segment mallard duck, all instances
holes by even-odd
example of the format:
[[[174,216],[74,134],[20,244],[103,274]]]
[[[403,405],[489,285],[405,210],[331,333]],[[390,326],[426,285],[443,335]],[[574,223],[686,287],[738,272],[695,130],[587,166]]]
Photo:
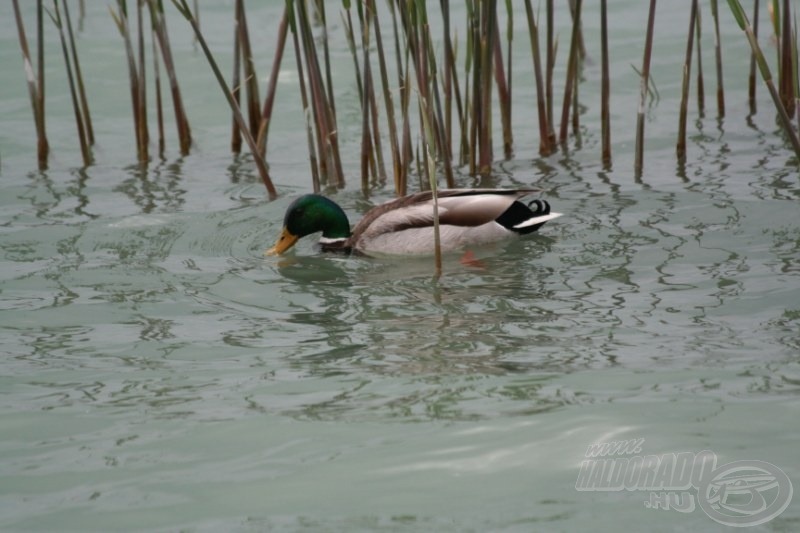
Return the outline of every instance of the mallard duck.
[[[318,194],[307,194],[296,199],[287,209],[281,234],[274,246],[265,252],[268,256],[282,254],[293,246],[299,238],[322,231],[319,243],[324,251],[337,251],[370,255],[421,255],[434,253],[433,210],[432,193],[428,191],[401,197],[373,207],[352,230],[344,210],[332,200]],[[451,189],[438,191],[438,206],[440,229],[440,245],[443,252],[457,251],[467,247],[492,243],[515,236],[535,232],[546,222],[562,215],[551,211],[548,201],[537,199],[525,203],[520,199],[542,191],[535,189]]]

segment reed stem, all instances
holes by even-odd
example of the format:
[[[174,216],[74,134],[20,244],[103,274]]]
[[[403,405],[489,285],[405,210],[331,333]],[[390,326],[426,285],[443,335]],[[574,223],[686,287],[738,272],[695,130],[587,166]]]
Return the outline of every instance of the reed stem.
[[[511,71],[509,70],[507,79],[505,73],[499,27],[497,19],[495,16],[494,25],[494,41],[493,45],[494,61],[494,70],[495,80],[497,85],[503,135],[503,145],[505,158],[510,159],[513,152],[513,136],[511,124],[511,104],[510,79]],[[511,49],[511,39],[509,38],[508,56],[510,61]],[[510,68],[510,62],[507,67]]]
[[[242,46],[239,37],[239,12],[240,2],[237,0],[236,5],[234,19],[233,52],[233,69],[231,83],[233,99],[241,110],[241,52]],[[235,116],[232,116],[231,123],[231,152],[237,155],[241,153],[242,141],[242,137]],[[195,35],[195,42],[198,40]]]
[[[361,24],[362,46],[363,57],[362,61],[363,65],[363,81],[361,95],[362,127],[361,154],[361,174],[362,192],[366,197],[369,189],[368,174],[370,161],[373,157],[372,152],[373,149],[371,140],[370,125],[370,108],[368,92],[371,90],[371,80],[368,75],[369,71],[369,21],[365,19],[360,3],[358,13]]]
[[[44,15],[43,0],[37,0],[37,61],[38,77],[36,78],[38,87],[37,94],[38,107],[37,130],[37,152],[40,170],[46,168],[49,151],[49,144],[46,134],[46,115],[45,110],[46,106],[45,95],[45,72],[44,49]]]
[[[144,41],[143,7],[141,2],[136,1],[137,24],[138,52],[138,63],[136,95],[137,104],[136,109],[138,114],[136,118],[137,130],[137,146],[141,146],[140,159],[140,163],[145,164],[149,161],[149,135],[147,115],[146,82],[146,69],[145,64]]]
[[[65,67],[67,72],[68,83],[74,112],[76,125],[82,158],[84,166],[89,166],[92,161],[85,130],[82,112],[75,84],[66,37],[63,27],[63,22],[58,4],[58,0],[53,0],[54,12],[49,14],[52,20],[59,32]]]
[[[332,125],[334,134],[337,130],[337,123],[335,102],[330,62],[328,30],[324,0],[316,0],[316,8],[321,20],[323,31],[322,42],[326,76],[328,103],[328,107],[329,119]],[[342,181],[341,186],[344,186]]]
[[[350,11],[350,2],[346,0],[343,3],[346,11],[342,13],[342,18],[344,26],[346,38],[350,52],[352,58],[358,92],[359,100],[363,100],[363,86],[360,66],[358,61],[352,19]]]
[[[797,124],[800,129],[800,60],[798,50],[798,32],[796,16],[795,15],[794,28],[792,38],[793,43],[792,52],[794,73],[793,82],[795,101],[795,109],[797,116]]]
[[[748,100],[751,114],[755,114],[757,109],[756,98],[756,55],[754,51],[751,51],[750,71],[748,79]],[[759,19],[759,0],[754,0],[753,9],[753,33],[756,38],[758,38]]]
[[[251,135],[257,139],[261,120],[259,96],[258,81],[251,46],[245,8],[244,0],[237,0],[236,5],[236,10],[238,34],[238,40],[240,41],[242,65],[244,76],[244,84],[246,88],[246,98],[248,121]]]
[[[697,58],[697,98],[698,112],[701,118],[704,117],[705,109],[705,101],[704,78],[702,59],[702,38],[701,40],[702,15],[701,10],[699,4],[695,12],[696,20],[695,24],[696,32]]]
[[[543,157],[552,153],[549,133],[547,105],[541,66],[538,26],[534,16],[530,0],[525,0],[525,4],[529,33],[537,95],[537,110],[539,129],[539,152]]]
[[[439,89],[435,53],[426,12],[423,12],[422,35],[422,41],[424,53],[423,65],[426,70],[425,76],[433,96],[433,106],[432,115],[436,144],[438,151],[438,159],[441,163],[444,171],[446,187],[451,188],[455,187],[452,165],[452,156],[447,142],[440,96],[441,92]]]
[[[314,193],[319,193],[321,189],[320,176],[320,166],[318,160],[317,151],[315,145],[315,138],[312,123],[310,106],[308,97],[308,93],[306,89],[305,76],[302,64],[302,57],[299,40],[296,17],[293,8],[288,14],[289,19],[292,30],[292,38],[298,76],[301,99],[306,127],[309,156],[312,178],[312,185]]]
[[[642,69],[641,71],[640,94],[640,100],[637,115],[636,134],[635,157],[634,170],[636,178],[640,180],[643,169],[644,128],[645,112],[645,106],[649,84],[653,34],[655,18],[656,0],[650,0],[648,20]]]
[[[389,84],[386,61],[385,57],[379,20],[374,0],[368,0],[367,9],[371,11],[375,20],[373,26],[383,92],[384,106],[386,112],[389,134],[389,139],[393,165],[393,178],[396,194],[400,195],[399,185],[399,181],[402,171],[402,163],[397,135],[394,104],[391,89]]]
[[[559,138],[559,143],[565,143],[568,135],[569,117],[570,107],[573,101],[573,91],[575,91],[578,83],[577,77],[579,46],[579,38],[581,11],[581,0],[577,0],[573,20],[573,24],[570,48],[568,59],[567,75],[565,83],[565,88],[562,109]]]
[[[723,80],[722,65],[722,58],[720,34],[719,29],[718,0],[711,0],[711,8],[714,24],[715,46],[716,75],[717,77],[717,98],[718,116],[721,118],[725,116],[725,104]]]
[[[610,111],[610,83],[609,64],[608,41],[607,8],[607,0],[601,0],[601,119],[602,159],[604,168],[610,169],[612,159],[611,154]]]
[[[75,70],[75,75],[77,83],[78,94],[82,116],[85,128],[86,138],[88,145],[91,146],[95,143],[92,121],[80,66],[79,58],[76,45],[67,1],[64,1],[64,16],[68,33],[71,55]]]
[[[421,97],[419,102],[423,124],[424,134],[424,158],[433,202],[434,244],[435,276],[440,277],[442,273],[442,260],[440,240],[440,232],[438,202],[438,191],[436,175],[435,160],[433,155],[434,139],[433,127],[430,120],[432,114],[427,101]]]
[[[262,157],[266,158],[269,129],[277,88],[277,83],[285,47],[289,17],[288,8],[285,7],[279,24],[275,56],[273,62],[267,89],[261,114],[261,120],[258,133],[257,144]]]
[[[338,145],[338,135],[335,124],[335,115],[323,82],[322,71],[320,67],[308,16],[304,2],[300,1],[293,4],[299,16],[298,24],[304,52],[312,104],[317,127],[318,142],[320,143],[319,153],[323,171],[320,175],[326,179],[332,177],[336,187],[343,188],[345,184]]]
[[[40,25],[43,9],[40,1],[37,5],[37,27],[38,31],[39,75],[38,80],[34,71],[30,56],[24,25],[17,0],[12,1],[27,82],[37,136],[37,151],[39,170],[46,170],[49,151],[49,146],[46,135],[44,117],[44,69],[42,40],[43,32]]]
[[[252,154],[261,177],[267,189],[270,199],[277,198],[277,193],[271,180],[264,160],[258,151],[255,140],[248,129],[239,107],[234,100],[233,95],[222,74],[188,5],[186,0],[172,0],[173,3],[190,24],[216,78],[233,112],[243,136],[247,142]],[[164,48],[162,45],[162,53]]]
[[[445,143],[451,162],[452,160],[452,105],[453,83],[453,73],[452,64],[454,61],[452,46],[452,42],[450,38],[450,21],[449,0],[440,0],[440,5],[442,13],[443,25],[444,58],[443,65],[443,84],[445,104],[444,124],[445,132]]]
[[[144,145],[141,129],[139,74],[136,64],[136,59],[131,41],[127,10],[126,0],[117,0],[118,12],[116,12],[109,7],[109,11],[119,31],[124,43],[128,68],[130,90],[135,139],[136,139],[137,157],[140,163],[145,164],[148,159],[146,142]]]
[[[781,12],[781,36],[779,44],[781,50],[779,70],[779,91],[782,102],[789,116],[794,115],[795,105],[795,99],[793,67],[792,43],[794,42],[792,38],[790,4],[789,0],[784,0]]]
[[[682,87],[679,118],[679,129],[676,150],[677,156],[680,161],[684,161],[686,154],[686,128],[688,105],[689,87],[691,75],[691,64],[693,52],[693,45],[695,33],[696,17],[698,9],[698,4],[697,0],[692,0],[690,11],[689,28],[687,40],[686,53],[683,70]]]
[[[382,183],[386,183],[386,174],[380,130],[378,106],[375,94],[375,85],[372,73],[372,67],[366,51],[370,46],[370,28],[376,24],[374,6],[368,2],[364,7],[364,19],[366,25],[364,29],[365,64],[366,70],[365,76],[369,83],[368,90],[365,91],[370,109],[372,141],[373,152],[374,156],[372,159],[374,162],[373,175]]]
[[[191,133],[183,102],[169,40],[163,6],[160,0],[148,0],[148,4],[154,24],[160,50],[169,81],[179,139],[180,153],[184,156],[189,154],[192,140]],[[202,35],[196,21],[187,6],[184,16],[188,15],[188,19],[192,24],[198,37],[198,41],[202,40]],[[172,0],[177,7],[179,1],[184,6],[187,0]]]
[[[772,75],[767,62],[748,20],[746,14],[738,0],[728,0],[728,3],[741,29],[744,30],[751,47],[757,58],[759,69],[777,110],[781,124],[785,133],[789,139],[792,145],[796,155],[796,164],[800,166],[800,140],[791,123],[791,119],[781,101],[780,96],[773,82]]]
[[[158,140],[158,150],[159,158],[164,159],[165,155],[165,137],[164,120],[163,101],[162,97],[160,69],[157,50],[157,42],[155,33],[151,31],[151,43],[153,63],[155,88]]]
[[[554,127],[555,123],[554,114],[553,83],[553,77],[557,44],[554,40],[554,4],[553,0],[547,0],[546,8],[547,28],[546,36],[547,56],[545,87],[547,106],[547,117],[549,144],[551,148],[551,152],[555,149],[556,143],[556,139]]]

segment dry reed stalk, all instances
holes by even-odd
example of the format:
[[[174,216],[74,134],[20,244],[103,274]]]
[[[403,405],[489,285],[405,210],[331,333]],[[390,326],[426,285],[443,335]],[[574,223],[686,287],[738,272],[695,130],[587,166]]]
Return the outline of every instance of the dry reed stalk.
[[[326,115],[321,116],[319,93],[323,93],[318,87],[316,79],[313,72],[316,64],[312,59],[309,52],[304,28],[308,25],[308,22],[303,2],[297,8],[297,3],[292,2],[293,15],[292,24],[293,30],[298,37],[301,45],[304,62],[298,63],[298,68],[305,64],[305,71],[301,71],[301,77],[305,72],[308,76],[308,98],[311,112],[309,117],[314,117],[312,121],[318,159],[320,182],[327,185],[331,179],[333,165],[330,152],[325,119]]]
[[[756,56],[760,72],[774,103],[779,116],[780,122],[786,135],[789,139],[792,145],[796,155],[798,165],[800,165],[800,140],[791,123],[791,119],[781,101],[780,96],[776,88],[767,62],[762,52],[746,14],[738,0],[728,0],[728,3],[740,27],[745,33],[752,49]]]
[[[491,74],[493,70],[493,44],[495,40],[496,20],[496,0],[492,0],[483,2],[482,38],[481,49],[483,53],[482,60],[481,108],[482,115],[480,137],[481,141],[479,150],[480,156],[479,163],[482,176],[490,176],[493,160],[492,115],[491,109],[492,95],[492,83]]]
[[[546,9],[547,28],[546,35],[547,58],[546,62],[545,83],[545,90],[547,105],[547,121],[549,129],[548,135],[551,152],[556,149],[556,139],[554,127],[555,122],[554,115],[553,82],[553,77],[557,44],[554,39],[554,9],[553,0],[547,0]]]
[[[244,84],[246,88],[246,95],[245,99],[246,103],[248,120],[251,134],[254,138],[258,137],[259,128],[261,120],[259,96],[258,81],[251,46],[245,8],[244,0],[237,0],[235,12],[237,19],[238,38],[241,48],[241,56],[244,78]]]
[[[294,2],[295,9],[299,15],[298,25],[303,47],[311,97],[311,101],[317,128],[321,166],[325,171],[320,174],[327,179],[332,178],[336,187],[343,188],[345,184],[338,145],[338,136],[335,123],[335,113],[325,88],[319,63],[310,21],[304,2]],[[322,42],[327,43],[327,38]]]
[[[469,165],[469,175],[477,175],[477,165],[478,113],[480,106],[480,99],[479,76],[471,71],[479,69],[479,62],[476,58],[480,55],[479,42],[478,17],[474,14],[475,9],[468,0],[467,4],[467,39],[465,69],[465,79],[467,83],[465,90],[465,99],[467,110],[464,127],[469,129],[467,145],[467,161]]]
[[[408,177],[414,157],[413,144],[411,139],[409,110],[411,89],[409,84],[410,68],[409,60],[410,52],[408,44],[401,46],[400,41],[401,32],[398,26],[398,18],[396,10],[402,10],[402,5],[398,3],[397,7],[393,2],[388,2],[392,18],[393,33],[395,48],[395,59],[397,67],[398,86],[400,97],[400,112],[403,119],[402,128],[402,142],[400,147],[401,163],[401,175],[395,178],[396,193],[399,197],[407,194],[407,187]],[[405,63],[401,51],[405,50]],[[400,17],[402,23],[402,12]]]
[[[650,0],[648,20],[642,69],[641,71],[640,94],[640,100],[637,115],[636,134],[635,157],[634,170],[636,178],[640,179],[643,169],[643,161],[645,106],[650,80],[650,63],[651,59],[653,34],[655,18],[656,0]]]
[[[575,135],[577,147],[580,147],[582,140],[580,130],[580,112],[579,99],[580,77],[580,73],[584,59],[579,56],[576,60],[573,90],[573,99],[571,111],[572,113],[572,118],[571,122],[573,135]]]
[[[441,0],[442,14],[444,22],[444,30],[443,39],[445,44],[443,64],[441,77],[444,85],[445,114],[443,119],[444,123],[444,131],[445,147],[447,151],[447,158],[451,166],[453,161],[452,116],[452,100],[455,98],[460,134],[459,148],[460,156],[460,164],[465,164],[467,159],[468,145],[466,120],[455,62],[456,55],[450,34],[450,23],[449,2]]]
[[[239,38],[239,3],[237,0],[235,11],[234,21],[233,52],[233,69],[231,82],[232,94],[234,101],[241,110],[241,41]],[[242,141],[242,137],[235,116],[232,116],[231,123],[231,152],[237,155],[241,153]],[[198,38],[194,37],[196,43]]]
[[[493,152],[491,111],[492,71],[493,48],[495,36],[496,0],[488,0],[483,2],[479,2],[475,10],[477,17],[476,31],[474,43],[475,51],[475,67],[472,72],[475,79],[473,86],[475,91],[473,98],[474,105],[478,155],[477,170],[481,175],[486,176],[490,174],[493,161]]]
[[[84,166],[89,166],[92,160],[86,135],[84,122],[73,74],[69,51],[60,11],[57,0],[53,0],[54,13],[48,13],[59,32],[64,61],[73,108],[82,158]]]
[[[506,56],[507,88],[507,93],[508,97],[507,108],[509,135],[509,144],[510,148],[507,157],[512,156],[511,148],[513,145],[512,124],[513,90],[513,72],[512,61],[513,39],[513,27],[514,25],[512,0],[506,0],[507,28],[506,26],[507,40],[507,46],[508,52]]]
[[[40,170],[46,168],[49,151],[49,144],[46,134],[46,122],[45,79],[44,42],[44,15],[43,0],[37,0],[37,65],[38,75],[36,79],[38,87],[37,95],[39,114],[37,121],[37,152]]]
[[[450,36],[450,21],[449,0],[440,0],[440,5],[442,14],[443,28],[444,56],[443,63],[443,86],[445,102],[445,111],[444,120],[446,148],[450,155],[452,161],[452,105],[453,83],[453,66],[454,58]]]
[[[147,144],[143,142],[143,135],[141,129],[142,112],[140,110],[140,101],[139,74],[136,64],[136,59],[131,40],[127,11],[127,5],[126,0],[117,0],[118,13],[109,7],[109,11],[119,31],[124,43],[128,68],[129,80],[133,118],[137,151],[137,157],[140,163],[144,164],[148,161]]]
[[[413,153],[410,126],[409,105],[410,107],[410,91],[409,87],[405,86],[405,90],[401,92],[402,96],[401,111],[403,118],[403,140],[401,150],[403,161],[403,172],[400,182],[400,196],[407,194],[408,171],[413,160]],[[403,79],[408,80],[409,76],[410,62],[407,57],[405,64],[405,72]]]
[[[362,124],[361,155],[361,173],[362,193],[366,196],[369,190],[368,172],[370,166],[374,166],[374,161],[373,148],[370,129],[370,106],[368,93],[371,87],[371,80],[368,75],[369,71],[369,21],[365,19],[360,2],[358,5],[358,13],[361,25],[362,45],[363,58],[362,60],[364,68],[361,96]]]
[[[359,96],[359,100],[363,100],[363,87],[360,67],[357,56],[352,18],[350,13],[351,3],[349,0],[343,0],[343,6],[345,10],[341,15],[345,31],[346,39],[353,63],[355,73],[355,77]]]
[[[64,1],[64,17],[67,29],[72,60],[75,70],[75,75],[77,83],[78,94],[82,116],[85,128],[87,142],[90,147],[95,143],[92,121],[80,66],[79,58],[76,45],[67,1]]]
[[[407,50],[407,47],[401,47],[400,42],[400,32],[398,28],[396,9],[394,2],[388,2],[392,19],[393,32],[395,48],[395,56],[398,80],[398,86],[401,92],[405,90],[404,71],[401,50]],[[399,5],[397,9],[402,8]]]
[[[503,135],[503,148],[506,159],[510,159],[513,153],[513,136],[511,118],[511,54],[512,30],[510,25],[507,31],[508,33],[508,63],[506,68],[508,69],[508,78],[504,68],[502,48],[500,37],[499,24],[495,15],[494,26],[494,41],[493,45],[494,61],[494,69],[495,81],[497,85],[501,116],[501,120]],[[509,10],[509,19],[511,24],[511,15]]]
[[[198,26],[199,28],[201,24],[200,15],[199,4],[199,0],[193,0],[193,14],[196,21],[197,21]],[[197,40],[196,36],[194,37],[193,38],[193,43],[196,44]]]
[[[704,79],[702,60],[702,41],[701,36],[702,18],[699,4],[695,11],[696,21],[695,25],[696,33],[697,57],[697,99],[698,111],[701,118],[704,116],[705,110],[705,102]]]
[[[390,148],[392,156],[393,168],[393,178],[395,186],[395,192],[399,194],[398,180],[402,172],[402,160],[400,154],[396,128],[394,103],[389,85],[386,62],[377,11],[374,0],[368,0],[367,8],[371,11],[375,20],[373,26],[375,34],[376,49],[377,50],[384,102],[388,124]]]
[[[794,114],[795,106],[794,84],[792,48],[793,39],[792,38],[790,4],[789,0],[784,0],[781,12],[781,34],[779,45],[781,50],[780,57],[781,61],[779,67],[779,93],[784,106],[788,115],[791,116]]]
[[[570,107],[573,102],[573,92],[576,91],[578,80],[577,69],[578,71],[579,49],[579,33],[581,13],[581,0],[577,0],[573,20],[573,24],[565,85],[559,136],[559,143],[565,143],[567,139],[570,111]]]
[[[180,153],[184,156],[189,154],[192,140],[188,119],[186,115],[170,45],[163,7],[161,0],[147,0],[162,57],[169,81],[179,139]],[[184,16],[188,15],[194,27],[196,22],[188,7]],[[174,5],[179,1],[183,4],[186,0],[173,0]],[[200,32],[199,26],[197,26],[196,34]],[[197,40],[200,41],[200,35]]]
[[[373,7],[368,3],[364,5],[363,13],[364,11],[363,20],[360,18],[362,25],[362,36],[364,52],[365,78],[368,83],[365,93],[370,110],[372,140],[371,140],[373,156],[371,159],[373,165],[371,169],[374,178],[378,179],[380,183],[385,183],[386,179],[386,173],[380,132],[379,117],[377,101],[375,94],[374,83],[371,64],[369,60],[368,51],[370,47],[370,27],[375,26],[375,11]]]
[[[772,25],[774,44],[776,44],[775,48],[777,63],[779,66],[781,62],[781,49],[779,45],[781,32],[780,27],[780,7],[779,0],[768,0],[767,6]]]
[[[277,90],[277,82],[280,71],[280,67],[285,47],[288,24],[288,8],[285,7],[279,24],[275,56],[273,62],[267,89],[261,114],[261,118],[258,132],[257,145],[262,156],[266,158],[266,149],[270,122],[276,94]]]
[[[427,102],[424,98],[420,98],[419,102],[423,125],[424,135],[424,149],[423,158],[426,166],[425,169],[428,179],[433,201],[434,249],[435,277],[440,277],[442,273],[442,259],[440,241],[440,233],[438,203],[438,189],[437,185],[435,161],[433,153],[433,149],[435,142],[434,128],[431,123],[430,118],[433,114]]]
[[[12,4],[14,9],[15,18],[28,88],[37,136],[37,154],[39,169],[42,170],[46,169],[49,152],[49,144],[46,136],[44,114],[44,68],[42,40],[43,36],[43,29],[40,24],[42,19],[43,7],[40,0],[37,4],[37,21],[39,49],[38,65],[39,73],[38,79],[31,61],[24,25],[17,0],[13,0]]]
[[[298,30],[296,26],[296,18],[293,8],[290,12],[287,7],[287,16],[290,23],[298,77],[301,99],[306,127],[309,158],[312,176],[312,186],[315,193],[319,193],[321,189],[320,178],[320,169],[315,144],[315,137],[311,119],[311,111],[306,87],[304,71],[302,63],[302,55],[299,42]]]
[[[151,43],[155,86],[154,89],[156,100],[157,123],[158,139],[158,150],[159,158],[164,159],[165,155],[165,140],[164,117],[161,84],[160,68],[159,64],[157,43],[155,33],[151,31]]]
[[[429,79],[433,78],[433,93],[437,95],[435,68],[426,11],[423,2],[419,2],[416,12],[418,24],[423,31],[417,76],[419,93],[418,101],[424,136],[423,160],[433,201],[434,256],[435,276],[438,280],[442,273],[442,259],[440,241],[440,232],[438,202],[438,187],[436,169],[436,158],[437,134],[439,135],[438,144],[439,152],[446,151],[441,137],[444,133],[441,127],[437,133],[433,119],[436,112],[431,108],[430,101],[427,97],[430,93]],[[441,126],[442,117],[440,111],[438,119]],[[450,166],[449,161],[445,161],[445,169]],[[451,186],[452,174],[447,185]],[[429,60],[433,65],[429,65]]]
[[[753,50],[751,54],[750,68],[748,80],[748,100],[751,114],[755,114],[757,109],[756,98],[756,56]],[[754,0],[753,9],[753,32],[756,39],[758,38],[759,16],[759,0]]]
[[[680,105],[678,138],[676,148],[677,157],[680,161],[684,161],[686,156],[686,127],[688,106],[689,88],[691,73],[691,63],[692,59],[694,38],[696,30],[696,16],[698,9],[698,4],[697,0],[692,0],[687,41],[686,53],[683,70],[681,100]]]
[[[459,125],[460,136],[459,147],[460,158],[459,159],[461,165],[466,164],[467,159],[466,154],[469,152],[467,130],[467,124],[468,116],[465,110],[466,105],[460,89],[460,84],[455,63],[455,53],[451,48],[451,59],[449,62],[449,68],[451,73],[453,88],[453,92],[456,103],[457,118]]]
[[[792,37],[793,45],[792,49],[793,59],[794,75],[793,84],[795,100],[795,111],[796,109],[798,127],[800,127],[800,62],[798,50],[798,33],[796,16],[795,15],[794,28]]]
[[[452,166],[446,144],[446,136],[436,73],[436,67],[435,56],[427,18],[427,11],[424,2],[418,1],[406,5],[407,9],[400,9],[406,41],[416,75],[418,98],[425,101],[427,105],[418,107],[419,113],[429,112],[430,116],[426,117],[430,124],[434,135],[433,139],[435,143],[430,152],[434,158],[433,162],[441,161],[448,186],[454,186]],[[429,154],[427,150],[422,154]]]
[[[543,156],[549,155],[552,151],[549,133],[547,105],[541,66],[538,26],[533,14],[531,0],[525,0],[526,13],[530,39],[537,95],[537,112],[539,128],[539,153]]]
[[[335,102],[331,71],[328,32],[324,0],[316,0],[315,6],[321,22],[323,33],[322,37],[324,62],[325,66],[328,102],[328,110],[329,116],[334,132],[337,131],[337,123]]]
[[[231,90],[227,85],[221,72],[189,7],[186,0],[172,0],[173,4],[190,24],[212,70],[235,116],[243,136],[248,144],[260,175],[269,195],[270,199],[277,198],[277,193],[271,180],[264,160],[259,153],[254,139],[247,126],[240,110],[233,97]],[[165,49],[162,42],[162,51]]]
[[[715,47],[716,77],[717,75],[717,99],[718,115],[720,118],[725,116],[725,105],[723,79],[722,66],[722,57],[719,27],[718,4],[717,0],[711,0],[711,6],[712,16],[714,23]]]
[[[426,70],[426,78],[430,87],[428,93],[433,95],[432,123],[437,149],[437,160],[441,162],[444,171],[446,187],[451,188],[455,187],[454,177],[452,167],[452,156],[447,142],[439,88],[435,53],[427,17],[427,13],[424,7],[425,3],[421,2],[423,7],[420,11],[423,18],[422,23],[423,66]]]
[[[607,0],[601,0],[601,117],[602,159],[604,168],[610,169],[612,159],[611,150],[610,115],[610,81],[609,64],[608,41],[607,8]]]
[[[586,59],[587,55],[583,34],[582,23],[578,25],[578,45],[579,57],[582,63]],[[570,16],[574,18],[576,10],[576,0],[569,0],[568,5],[570,12]]]
[[[142,147],[140,155],[140,163],[145,164],[149,161],[149,135],[147,115],[146,82],[146,74],[144,44],[144,27],[142,13],[143,10],[142,3],[136,0],[137,26],[138,60],[137,83],[137,90],[136,94],[137,104],[136,109],[138,114],[136,118],[138,139],[137,140],[137,145]]]

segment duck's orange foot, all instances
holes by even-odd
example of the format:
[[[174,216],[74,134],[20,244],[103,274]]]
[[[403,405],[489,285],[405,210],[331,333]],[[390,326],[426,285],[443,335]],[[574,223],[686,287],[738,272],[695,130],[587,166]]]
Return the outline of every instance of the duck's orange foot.
[[[475,254],[470,250],[466,250],[464,254],[460,259],[460,263],[464,265],[477,268],[484,269],[486,268],[484,263],[476,258]]]

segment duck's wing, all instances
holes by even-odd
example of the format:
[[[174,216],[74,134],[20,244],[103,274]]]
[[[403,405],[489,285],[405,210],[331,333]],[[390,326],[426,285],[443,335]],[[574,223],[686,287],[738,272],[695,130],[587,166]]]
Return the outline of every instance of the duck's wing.
[[[532,193],[534,191],[501,191],[488,190],[481,192],[475,192],[471,191],[467,194],[444,195],[438,199],[440,224],[471,227],[479,226],[497,219],[518,199]],[[432,200],[427,203],[432,218]]]
[[[471,227],[479,226],[497,219],[519,198],[541,192],[539,189],[446,189],[438,192],[439,218],[440,224]],[[371,238],[381,234],[401,231],[407,229],[433,226],[433,204],[431,191],[426,191],[393,200],[377,206],[369,211],[353,230],[351,242],[355,243],[362,238]]]

